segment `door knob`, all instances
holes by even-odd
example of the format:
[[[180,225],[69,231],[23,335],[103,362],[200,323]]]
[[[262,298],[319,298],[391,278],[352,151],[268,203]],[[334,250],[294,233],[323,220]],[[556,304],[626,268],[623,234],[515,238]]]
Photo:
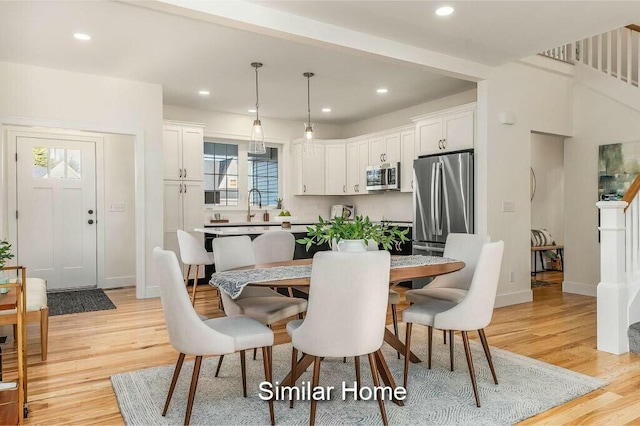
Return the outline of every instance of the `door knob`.
[[[93,214],[94,212],[94,211],[90,209],[89,211],[88,209],[88,214]]]
[[[94,220],[90,219],[88,220],[88,224],[94,224]]]

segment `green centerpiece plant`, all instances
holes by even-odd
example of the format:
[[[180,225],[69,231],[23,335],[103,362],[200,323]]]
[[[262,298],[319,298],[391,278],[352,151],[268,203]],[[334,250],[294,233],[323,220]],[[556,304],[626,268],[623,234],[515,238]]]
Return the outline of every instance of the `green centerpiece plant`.
[[[347,220],[342,217],[336,217],[332,220],[326,220],[319,216],[318,223],[313,226],[307,227],[308,233],[306,237],[296,240],[299,243],[305,245],[308,252],[312,245],[321,245],[325,243],[333,244],[337,244],[342,240],[364,240],[365,247],[370,241],[374,241],[386,250],[391,250],[393,244],[408,241],[407,235],[409,230],[401,230],[396,226],[390,226],[388,222],[375,223],[371,222],[368,216],[357,216],[352,220]]]
[[[4,268],[8,260],[9,260],[15,257],[11,251],[11,244],[4,240],[0,240],[0,268]],[[9,278],[4,276],[5,275],[0,271],[0,283],[4,283],[8,282]]]

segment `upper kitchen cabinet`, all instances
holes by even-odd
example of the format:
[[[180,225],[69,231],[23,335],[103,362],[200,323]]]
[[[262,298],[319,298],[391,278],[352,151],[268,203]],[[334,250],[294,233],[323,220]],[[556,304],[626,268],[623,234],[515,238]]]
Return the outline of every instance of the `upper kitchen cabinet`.
[[[163,177],[167,180],[184,180],[203,181],[203,150],[204,148],[203,127],[190,125],[184,125],[169,123],[163,126]]]
[[[401,188],[401,192],[413,192],[413,161],[415,158],[415,129],[402,131],[400,134],[400,142],[402,155],[402,159],[400,167],[400,174],[401,178],[400,182]]]
[[[416,125],[415,155],[417,156],[469,149],[473,149],[474,145],[474,131],[475,103],[473,103],[427,115],[414,118]]]
[[[291,157],[292,167],[291,167],[294,185],[293,189],[294,195],[324,195],[325,191],[325,148],[324,144],[320,142],[315,142],[316,150],[311,149],[311,154],[307,157],[303,156],[302,143],[296,143],[291,146]]]
[[[369,139],[369,165],[374,165],[382,163],[392,163],[401,161],[401,154],[400,131],[396,132],[392,132],[373,137]]]
[[[338,142],[326,144],[324,147],[325,151],[325,195],[347,195],[346,184],[346,146],[343,140]]]
[[[353,140],[347,143],[346,148],[346,175],[347,195],[354,195],[367,194],[366,185],[366,169],[369,163],[369,152],[370,146],[368,138]]]

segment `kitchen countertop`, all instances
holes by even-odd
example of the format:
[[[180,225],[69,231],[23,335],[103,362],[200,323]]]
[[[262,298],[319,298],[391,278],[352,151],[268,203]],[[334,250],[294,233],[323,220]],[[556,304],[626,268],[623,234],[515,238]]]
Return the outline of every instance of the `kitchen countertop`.
[[[197,228],[193,230],[196,232],[201,232],[206,234],[219,235],[257,235],[280,230],[295,233],[307,233],[307,226],[299,225],[292,225],[291,228],[281,228],[281,226],[261,226],[256,223],[253,223],[254,226],[235,226],[217,227]]]
[[[208,229],[217,228],[240,227],[279,227],[281,224],[278,222],[273,221],[271,222],[239,222],[217,223],[205,223],[204,226]],[[412,227],[412,222],[404,221],[390,221],[388,222],[391,226],[408,227]],[[308,225],[314,225],[318,221],[305,221],[297,220],[291,222],[292,226],[301,225],[307,226]],[[375,223],[379,223],[381,221],[374,221]]]

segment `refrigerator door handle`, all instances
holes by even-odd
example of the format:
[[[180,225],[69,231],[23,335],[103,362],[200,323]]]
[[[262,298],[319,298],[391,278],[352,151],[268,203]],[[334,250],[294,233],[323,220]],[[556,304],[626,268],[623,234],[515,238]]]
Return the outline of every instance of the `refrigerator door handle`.
[[[431,164],[431,179],[430,202],[430,220],[431,218],[430,224],[432,231],[432,235],[436,235],[435,212],[435,177],[436,173],[435,169],[436,167],[436,163]]]
[[[443,222],[442,218],[444,207],[443,202],[444,204],[444,196],[443,192],[444,186],[444,171],[442,163],[438,163],[438,207],[437,220],[438,234],[439,236],[443,235]]]
[[[435,195],[434,212],[435,219],[434,220],[434,235],[441,235],[441,227],[440,223],[441,219],[440,217],[442,200],[440,186],[441,188],[441,163],[437,162],[435,165],[435,174],[434,185],[435,187],[433,191]]]

